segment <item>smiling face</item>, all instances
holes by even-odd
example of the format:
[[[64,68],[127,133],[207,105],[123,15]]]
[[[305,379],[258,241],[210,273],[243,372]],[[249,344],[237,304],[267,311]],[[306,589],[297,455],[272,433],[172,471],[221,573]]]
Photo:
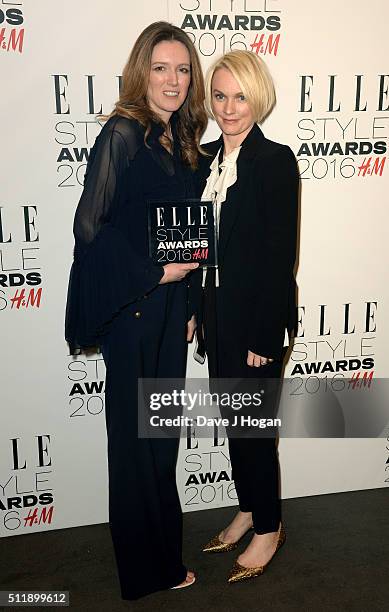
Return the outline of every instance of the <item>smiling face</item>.
[[[217,69],[214,73],[212,80],[211,94],[212,110],[214,116],[224,136],[234,143],[234,146],[239,146],[253,127],[254,119],[252,111],[238,83],[232,74],[230,70],[222,67]]]
[[[180,108],[186,99],[190,83],[190,59],[189,52],[184,44],[178,41],[163,41],[155,45],[152,53],[150,73],[147,94],[147,98],[150,108],[166,123],[168,122],[172,113]]]

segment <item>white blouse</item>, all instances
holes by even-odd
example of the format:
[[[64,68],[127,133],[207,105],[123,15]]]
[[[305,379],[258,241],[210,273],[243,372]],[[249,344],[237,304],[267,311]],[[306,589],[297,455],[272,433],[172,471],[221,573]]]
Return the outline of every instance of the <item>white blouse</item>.
[[[240,152],[241,146],[232,150],[223,160],[220,165],[221,173],[219,173],[219,161],[220,148],[210,167],[211,172],[209,176],[201,198],[204,201],[212,201],[214,208],[214,216],[216,231],[216,239],[218,244],[219,238],[219,230],[221,206],[226,200],[228,188],[236,182],[237,178],[237,166],[236,162]],[[219,278],[218,267],[216,265],[215,284],[217,288],[219,285]],[[203,287],[205,284],[206,272],[207,268],[203,267]]]

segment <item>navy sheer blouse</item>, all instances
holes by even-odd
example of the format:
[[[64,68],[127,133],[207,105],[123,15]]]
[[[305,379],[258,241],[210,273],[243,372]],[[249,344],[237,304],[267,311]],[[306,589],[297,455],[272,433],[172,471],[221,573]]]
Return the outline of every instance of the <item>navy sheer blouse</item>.
[[[99,338],[107,332],[113,319],[125,306],[142,297],[158,285],[164,273],[163,267],[155,264],[148,255],[148,245],[147,200],[170,198],[194,198],[195,194],[192,171],[181,159],[179,148],[176,143],[172,155],[158,142],[164,128],[161,124],[153,123],[145,145],[144,138],[145,128],[136,121],[120,116],[113,116],[105,123],[92,148],[86,170],[83,190],[75,215],[73,231],[75,239],[74,258],[70,273],[66,312],[65,337],[71,349],[99,345]],[[171,121],[174,137],[176,120],[173,114]]]

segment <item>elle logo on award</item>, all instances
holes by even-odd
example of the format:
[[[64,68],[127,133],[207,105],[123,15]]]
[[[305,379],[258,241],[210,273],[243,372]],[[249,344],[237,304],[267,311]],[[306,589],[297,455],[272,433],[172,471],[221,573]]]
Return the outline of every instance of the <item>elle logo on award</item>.
[[[149,254],[157,264],[178,263],[188,263],[197,262],[203,266],[216,266],[216,253],[215,228],[212,202],[206,202],[194,200],[170,201],[148,201],[149,237]]]

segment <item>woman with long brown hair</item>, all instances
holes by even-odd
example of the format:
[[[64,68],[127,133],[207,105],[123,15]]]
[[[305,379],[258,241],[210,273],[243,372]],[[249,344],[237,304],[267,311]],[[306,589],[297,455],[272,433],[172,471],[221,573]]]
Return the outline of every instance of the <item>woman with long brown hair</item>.
[[[182,563],[182,516],[175,478],[178,439],[138,438],[137,387],[139,378],[185,378],[187,342],[193,335],[194,309],[188,296],[188,273],[198,264],[178,264],[156,265],[148,255],[147,200],[192,198],[196,196],[193,179],[200,149],[199,143],[207,121],[203,105],[204,89],[201,67],[193,44],[183,30],[164,22],[157,22],[146,28],[136,41],[123,73],[120,99],[106,121],[91,151],[86,173],[84,187],[74,219],[75,251],[69,286],[66,322],[66,338],[72,347],[100,346],[106,366],[106,420],[108,441],[109,495],[109,520],[123,599],[135,599],[161,589],[189,586],[196,578]]]

